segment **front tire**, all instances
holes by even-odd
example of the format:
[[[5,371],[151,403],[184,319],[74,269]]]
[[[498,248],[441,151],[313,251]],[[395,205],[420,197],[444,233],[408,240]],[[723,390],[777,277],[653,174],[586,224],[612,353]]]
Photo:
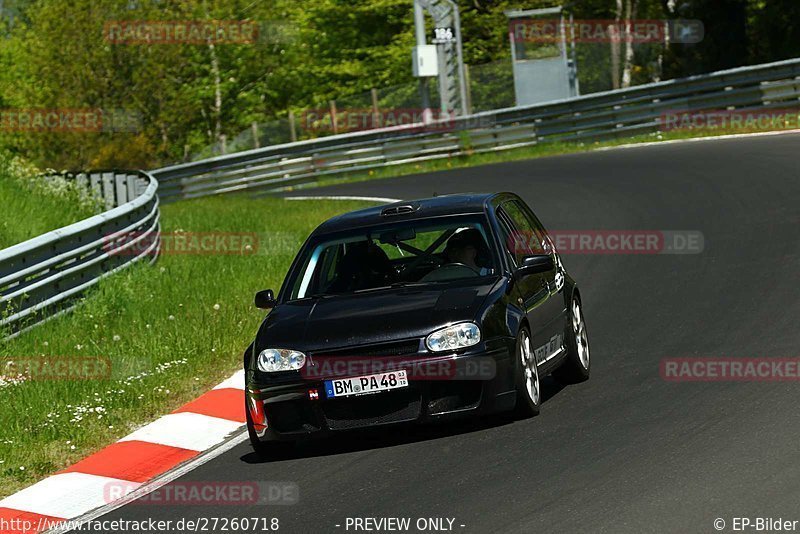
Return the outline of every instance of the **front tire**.
[[[588,379],[590,375],[591,363],[589,352],[588,336],[580,300],[574,295],[571,304],[565,334],[567,353],[564,363],[552,374],[562,383],[571,384],[582,382]]]
[[[264,442],[259,439],[255,431],[249,408],[247,405],[247,399],[245,399],[245,403],[246,423],[249,439],[252,447],[257,456],[262,459],[272,459],[290,454],[294,449],[294,442]]]
[[[531,347],[530,334],[524,326],[517,335],[516,351],[515,358],[517,399],[516,404],[516,412],[522,417],[531,417],[539,414],[541,402],[541,388],[537,364]]]

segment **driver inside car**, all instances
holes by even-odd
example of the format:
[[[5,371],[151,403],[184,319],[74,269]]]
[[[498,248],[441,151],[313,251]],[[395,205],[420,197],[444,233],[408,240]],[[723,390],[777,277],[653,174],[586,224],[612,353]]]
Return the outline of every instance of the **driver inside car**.
[[[458,265],[466,267],[473,271],[476,275],[485,275],[490,273],[490,269],[481,266],[481,259],[486,253],[487,248],[482,234],[478,229],[470,228],[459,231],[449,238],[443,253],[446,263],[425,276],[421,281],[431,281],[450,278],[457,273],[451,271],[454,266]]]

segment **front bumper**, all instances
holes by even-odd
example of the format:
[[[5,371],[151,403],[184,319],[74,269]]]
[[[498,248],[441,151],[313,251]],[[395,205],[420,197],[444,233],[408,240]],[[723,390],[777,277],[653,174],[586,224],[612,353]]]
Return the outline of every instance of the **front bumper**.
[[[409,372],[409,387],[358,396],[326,398],[324,379],[343,378],[350,375],[312,379],[296,377],[283,383],[258,382],[254,373],[249,373],[246,394],[257,436],[263,441],[280,440],[296,440],[313,437],[321,437],[335,432],[400,423],[430,423],[467,416],[476,416],[491,412],[513,408],[515,402],[512,359],[514,340],[504,338],[481,344],[473,351],[451,356],[416,355],[413,362],[423,365],[448,359],[460,372],[445,376],[422,376],[417,372]],[[485,372],[487,360],[494,363],[490,377]],[[478,369],[479,363],[484,371],[471,375],[463,369]]]

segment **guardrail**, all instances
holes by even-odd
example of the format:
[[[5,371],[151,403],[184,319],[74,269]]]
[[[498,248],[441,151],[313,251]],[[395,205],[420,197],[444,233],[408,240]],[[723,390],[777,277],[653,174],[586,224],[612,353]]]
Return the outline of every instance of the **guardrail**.
[[[0,251],[0,331],[12,337],[33,326],[72,308],[87,289],[106,277],[145,258],[155,261],[160,249],[158,182],[151,174],[140,171],[93,171],[85,173],[59,175],[74,180],[95,192],[103,200],[108,211],[28,240]]]
[[[660,119],[663,113],[717,109],[772,108],[799,104],[800,95],[800,58],[655,83],[532,106],[497,110],[424,125],[420,124],[371,130],[267,147],[159,169],[152,172],[161,182],[160,196],[166,200],[252,190],[271,190],[315,182],[321,177],[411,162],[450,157],[471,153],[499,151],[555,141],[590,141],[624,137],[657,131],[662,127]]]

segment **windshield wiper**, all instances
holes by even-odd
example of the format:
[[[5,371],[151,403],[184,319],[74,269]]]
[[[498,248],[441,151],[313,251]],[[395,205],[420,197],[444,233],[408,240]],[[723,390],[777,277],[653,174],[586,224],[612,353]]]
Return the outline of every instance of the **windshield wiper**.
[[[391,284],[391,288],[414,287],[419,287],[427,285],[431,283],[435,283],[436,281],[421,282],[417,281],[418,282],[396,282]]]
[[[335,296],[341,293],[316,293],[318,294],[313,294],[308,297],[313,300],[317,300],[323,298]]]

